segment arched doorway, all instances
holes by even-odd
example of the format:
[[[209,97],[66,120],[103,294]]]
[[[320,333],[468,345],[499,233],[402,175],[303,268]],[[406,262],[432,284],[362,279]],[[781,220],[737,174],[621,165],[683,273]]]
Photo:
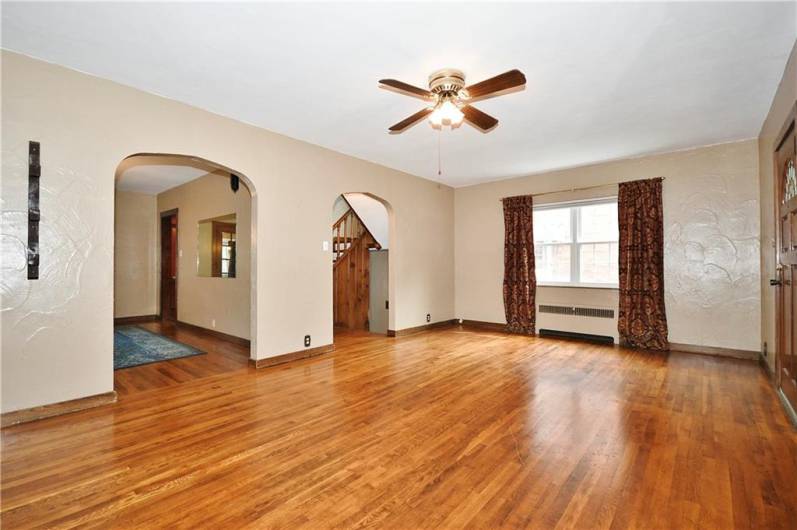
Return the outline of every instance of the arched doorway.
[[[254,241],[255,215],[254,187],[249,179],[232,169],[198,157],[167,154],[136,154],[125,158],[118,166],[115,177],[114,314],[114,364],[117,392],[122,395],[133,387],[140,388],[149,372],[157,371],[162,386],[237,369],[246,369],[255,347],[256,258]]]
[[[386,335],[390,327],[390,315],[393,309],[391,301],[392,295],[390,276],[390,257],[392,225],[392,209],[386,201],[372,194],[359,192],[350,192],[339,195],[333,204],[332,215],[333,320],[336,334],[346,331],[363,331]]]

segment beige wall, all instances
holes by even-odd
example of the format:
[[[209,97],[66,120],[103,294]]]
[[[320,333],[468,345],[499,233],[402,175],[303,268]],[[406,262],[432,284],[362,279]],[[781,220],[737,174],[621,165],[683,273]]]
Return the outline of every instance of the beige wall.
[[[121,160],[134,153],[167,153],[197,156],[235,170],[253,184],[253,255],[257,255],[251,278],[256,295],[252,310],[252,358],[264,358],[303,349],[303,335],[312,334],[313,347],[332,343],[332,273],[330,251],[322,252],[322,241],[329,240],[329,215],[336,196],[347,191],[370,192],[389,201],[392,211],[390,253],[390,328],[398,330],[424,324],[427,312],[435,322],[454,318],[453,249],[453,190],[448,187],[286,137],[185,105],[11,52],[2,51],[2,186],[4,239],[25,241],[27,198],[27,140],[42,141],[42,280],[26,281],[23,245],[9,244],[3,247],[2,373],[2,411],[7,411],[107,392],[113,389],[112,355],[114,174]]]
[[[115,191],[114,253],[114,318],[158,314],[157,282],[158,248],[157,202],[155,196],[127,191]]]
[[[198,275],[204,277],[212,277],[212,250],[213,226],[211,222],[207,222],[199,224],[197,232],[198,240]]]
[[[780,132],[788,114],[797,100],[797,44],[795,44],[771,107],[762,127],[758,141],[758,150],[760,174],[761,220],[761,277],[762,309],[761,313],[762,347],[766,341],[768,353],[766,359],[771,369],[775,366],[776,333],[775,326],[775,291],[769,284],[769,279],[776,277],[775,204],[774,155],[776,137]]]
[[[250,301],[251,196],[246,186],[242,185],[236,194],[230,189],[229,177],[216,174],[209,174],[157,195],[157,211],[162,212],[178,209],[178,251],[177,304],[178,320],[243,338],[250,338]],[[229,215],[236,214],[236,278],[200,277],[198,273],[199,221]]]
[[[455,193],[456,312],[458,318],[505,323],[502,299],[503,260],[503,219],[500,198],[515,195],[541,193],[604,184],[606,188],[577,193],[563,193],[541,197],[539,202],[552,202],[616,194],[616,182],[664,176],[665,254],[666,303],[671,342],[757,351],[760,337],[760,302],[757,141],[739,142],[553,172],[458,189]],[[617,293],[613,289],[591,290],[546,287],[539,290],[538,303],[586,303],[593,306],[617,307]]]

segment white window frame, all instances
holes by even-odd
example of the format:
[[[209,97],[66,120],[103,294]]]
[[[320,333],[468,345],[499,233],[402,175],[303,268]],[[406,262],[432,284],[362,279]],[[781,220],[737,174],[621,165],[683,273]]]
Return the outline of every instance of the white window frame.
[[[578,231],[580,220],[580,206],[604,204],[617,204],[617,196],[599,198],[543,204],[533,207],[534,211],[570,208],[570,217],[571,241],[567,243],[557,243],[560,245],[569,244],[571,249],[570,256],[570,282],[538,281],[536,285],[546,287],[586,288],[597,289],[608,289],[617,290],[620,286],[616,283],[580,283],[580,246],[584,244],[617,243],[614,241],[600,241],[578,242]]]

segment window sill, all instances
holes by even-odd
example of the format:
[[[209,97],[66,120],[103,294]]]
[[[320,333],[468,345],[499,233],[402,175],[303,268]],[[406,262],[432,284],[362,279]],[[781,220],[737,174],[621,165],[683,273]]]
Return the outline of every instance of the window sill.
[[[587,289],[618,290],[619,290],[619,286],[615,284],[590,284],[582,283],[578,284],[574,283],[539,282],[537,284],[538,287],[572,288]]]

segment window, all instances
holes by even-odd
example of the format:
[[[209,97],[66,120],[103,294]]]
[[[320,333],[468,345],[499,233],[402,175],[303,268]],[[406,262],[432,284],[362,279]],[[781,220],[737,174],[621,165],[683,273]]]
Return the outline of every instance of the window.
[[[235,232],[221,231],[221,277],[229,278],[230,277],[235,277]]]
[[[236,213],[226,215],[199,221],[198,225],[197,268],[197,275],[201,277],[236,278]]]
[[[584,202],[538,206],[534,208],[533,223],[537,282],[541,285],[553,285],[599,287],[618,287],[618,227],[616,198]]]

